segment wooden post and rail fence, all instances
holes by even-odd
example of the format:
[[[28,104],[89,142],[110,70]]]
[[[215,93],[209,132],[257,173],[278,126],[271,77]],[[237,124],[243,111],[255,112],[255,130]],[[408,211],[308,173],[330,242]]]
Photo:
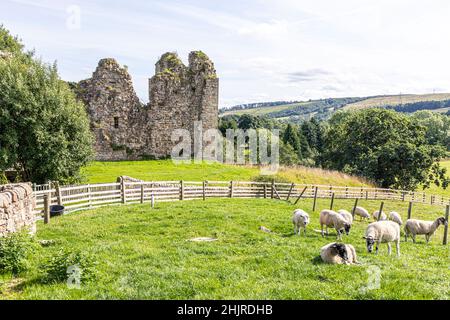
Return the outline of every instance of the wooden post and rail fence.
[[[292,202],[296,205],[301,199],[312,199],[312,210],[316,211],[318,199],[331,199],[330,208],[333,209],[336,199],[355,199],[352,214],[353,216],[359,200],[372,200],[381,201],[380,211],[382,210],[386,201],[396,201],[409,202],[408,209],[408,219],[412,216],[413,203],[418,203],[443,207],[448,222],[450,198],[402,190],[362,187],[312,185],[289,183],[238,181],[151,181],[127,182],[122,179],[118,182],[98,184],[63,186],[56,182],[52,182],[45,186],[33,185],[37,203],[36,212],[43,217],[45,223],[50,222],[50,206],[56,204],[65,206],[65,213],[111,205],[143,204],[150,202],[153,208],[157,202],[192,200],[196,199],[205,200],[211,198],[268,198]],[[447,243],[448,226],[445,226],[444,242]]]

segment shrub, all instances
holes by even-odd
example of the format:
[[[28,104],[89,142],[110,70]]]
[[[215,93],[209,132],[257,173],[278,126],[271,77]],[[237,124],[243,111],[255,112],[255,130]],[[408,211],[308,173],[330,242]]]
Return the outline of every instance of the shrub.
[[[9,273],[17,274],[27,269],[28,267],[28,257],[34,250],[37,246],[33,239],[27,232],[23,231],[23,232],[14,233],[10,234],[5,237],[0,237],[0,273]]]
[[[70,274],[70,268],[75,267],[79,268],[79,279],[81,284],[94,278],[94,261],[91,256],[80,251],[61,250],[47,260],[45,263],[41,265],[41,269],[44,273],[43,282],[46,283],[67,281]]]

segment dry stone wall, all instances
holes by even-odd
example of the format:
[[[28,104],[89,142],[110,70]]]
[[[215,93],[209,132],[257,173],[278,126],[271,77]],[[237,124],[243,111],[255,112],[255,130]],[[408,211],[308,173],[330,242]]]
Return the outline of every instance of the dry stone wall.
[[[216,129],[218,124],[218,79],[212,62],[202,51],[194,51],[189,54],[189,65],[185,66],[179,58],[176,53],[164,53],[156,64],[155,69],[155,74],[149,81],[149,96],[150,102],[146,105],[140,102],[134,90],[130,74],[113,59],[102,59],[92,77],[79,83],[77,93],[80,99],[85,103],[91,122],[91,129],[95,137],[95,148],[97,160],[113,160],[136,159],[148,157],[162,158],[169,156],[173,146],[171,139],[172,132],[176,129],[188,129],[192,134],[194,121],[202,121],[204,130],[212,128]]]
[[[30,184],[15,184],[13,185],[6,185],[0,186],[0,237],[20,230],[24,228],[27,228],[29,232],[34,234],[36,232],[36,228],[34,210],[36,206],[35,198]]]

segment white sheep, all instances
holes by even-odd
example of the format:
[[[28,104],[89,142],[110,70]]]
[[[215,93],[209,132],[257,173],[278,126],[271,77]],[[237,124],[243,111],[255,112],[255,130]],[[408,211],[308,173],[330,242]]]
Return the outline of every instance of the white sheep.
[[[440,217],[434,221],[427,221],[412,219],[408,219],[405,224],[405,240],[407,241],[409,235],[411,235],[414,243],[416,239],[416,235],[425,235],[426,241],[428,243],[430,238],[436,231],[440,225],[447,225],[448,223],[444,217]]]
[[[376,242],[376,252],[378,255],[378,248],[379,244],[383,243],[387,243],[388,247],[388,254],[391,255],[391,242],[396,242],[396,246],[397,256],[400,256],[400,226],[396,223],[392,221],[380,221],[374,222],[369,225],[366,230],[365,236],[362,238],[366,239],[366,244],[368,252],[371,253],[373,250],[373,246]]]
[[[373,217],[375,221],[378,221],[379,211],[379,210],[373,212]],[[380,221],[387,220],[387,217],[385,213],[383,212],[382,211]]]
[[[336,212],[331,210],[323,210],[320,214],[320,221],[322,238],[324,236],[324,232],[323,230],[325,224],[326,228],[326,232],[328,236],[328,227],[334,227],[337,233],[337,237],[340,241],[342,234],[344,229],[347,235],[348,235],[350,231],[351,225],[346,220],[346,219]]]
[[[292,221],[294,225],[294,234],[296,234],[300,235],[300,231],[302,227],[304,229],[304,233],[306,236],[306,226],[309,224],[310,220],[308,213],[300,209],[296,209],[298,210],[295,210],[293,216]]]
[[[349,211],[342,209],[338,211],[339,214],[346,219],[346,220],[351,226],[353,223],[353,218],[352,214]]]
[[[349,244],[338,243],[334,242],[327,245],[321,248],[320,256],[325,263],[338,264],[358,264],[355,248]]]
[[[403,225],[403,222],[401,217],[399,213],[397,212],[393,211],[389,213],[389,220],[393,221],[397,223],[401,226]]]
[[[363,219],[370,219],[370,215],[368,211],[365,208],[357,206],[355,209],[355,215],[361,216],[360,217],[362,222]]]

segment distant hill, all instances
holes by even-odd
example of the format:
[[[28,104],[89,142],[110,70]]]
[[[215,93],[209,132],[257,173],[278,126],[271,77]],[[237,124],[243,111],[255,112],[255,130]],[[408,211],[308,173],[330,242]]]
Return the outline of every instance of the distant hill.
[[[374,107],[378,107],[390,109],[400,112],[410,113],[420,110],[429,110],[446,114],[450,113],[450,93],[432,94],[416,95],[412,94],[363,97],[335,98],[305,101],[293,101],[289,102],[285,101],[268,102],[240,105],[220,110],[220,116],[249,114],[254,115],[264,115],[270,118],[287,121],[297,121],[310,118],[315,116],[322,119],[327,118],[332,115],[335,111],[342,109],[346,110],[351,109],[358,109]]]

